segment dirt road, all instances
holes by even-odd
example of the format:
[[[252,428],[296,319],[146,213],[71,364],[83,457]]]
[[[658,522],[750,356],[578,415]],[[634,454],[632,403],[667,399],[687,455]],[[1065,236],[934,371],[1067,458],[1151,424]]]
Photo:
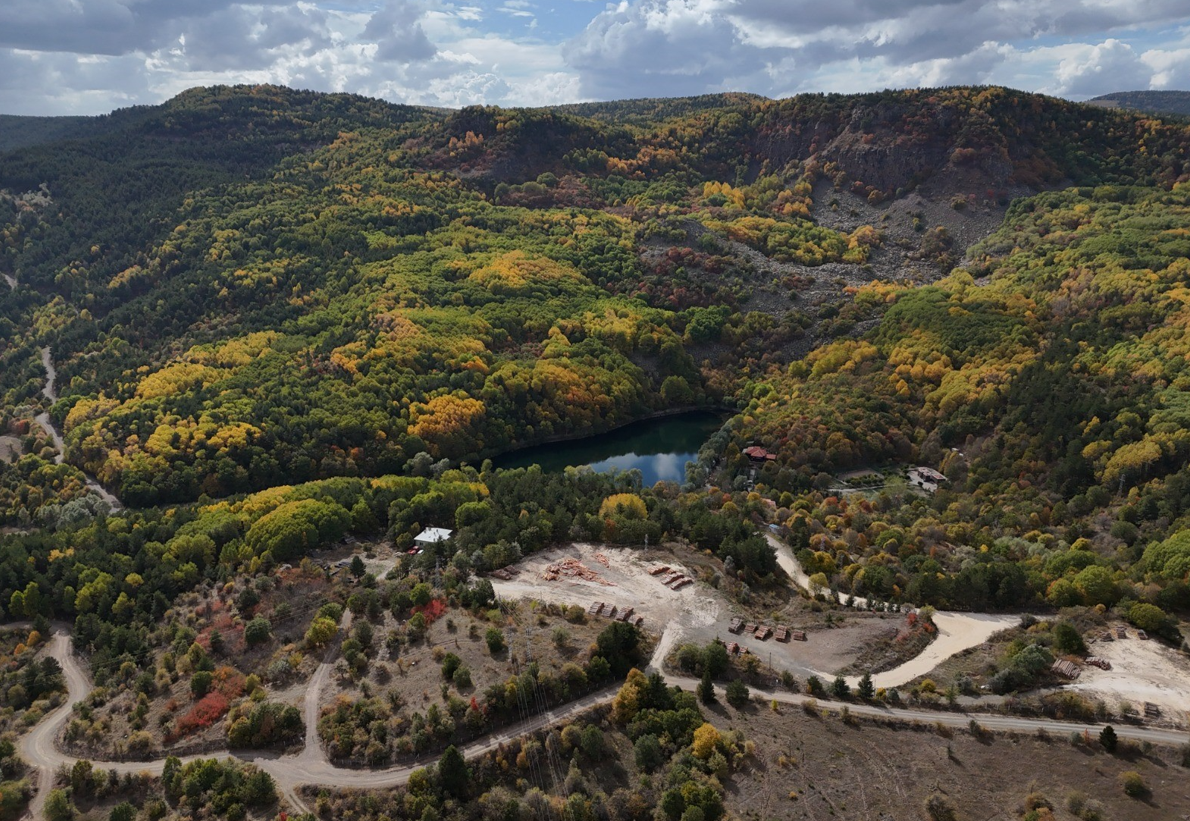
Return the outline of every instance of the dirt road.
[[[1043,732],[1065,735],[1089,731],[1094,738],[1103,725],[1091,725],[1045,719],[1037,719],[986,713],[935,711],[888,707],[874,704],[847,702],[846,707],[854,715],[882,718],[890,718],[917,723],[940,724],[947,727],[967,729],[973,719],[986,730],[1001,732]],[[1183,731],[1123,725],[1113,725],[1119,737],[1154,743],[1183,745],[1190,737]],[[775,702],[800,706],[813,699],[805,695],[786,692],[774,692],[752,689],[750,695],[765,702]],[[687,689],[697,688],[699,682],[694,679],[666,675],[667,683]],[[816,701],[821,709],[839,710],[845,703],[829,701]],[[717,686],[715,690],[725,696],[725,690]]]
[[[898,687],[928,673],[951,656],[987,641],[995,633],[1020,623],[1021,616],[1014,614],[980,614],[940,611],[935,613],[934,620],[939,634],[922,653],[899,666],[872,676],[873,684],[877,687],[889,688]],[[800,588],[810,592],[809,577],[801,566],[790,547],[769,532],[764,537],[775,550],[778,563]],[[854,605],[862,609],[868,606],[867,599],[855,596]],[[858,676],[848,677],[848,683],[855,687],[859,680]],[[840,592],[838,598],[841,604],[847,598]]]
[[[246,752],[233,757],[256,765],[274,778],[279,794],[298,812],[310,811],[297,792],[303,784],[336,788],[391,788],[406,784],[413,770],[433,764],[434,756],[406,765],[380,770],[364,770],[335,767],[327,758],[317,737],[316,726],[321,690],[329,675],[332,651],[311,680],[304,708],[307,721],[306,747],[298,754],[280,755],[263,752]],[[72,712],[73,704],[91,692],[91,681],[74,656],[70,637],[64,628],[57,626],[46,651],[62,665],[69,697],[19,741],[20,756],[40,771],[37,792],[30,805],[30,818],[40,818],[57,766],[72,766],[77,759],[58,750],[56,738]],[[859,703],[847,705],[851,713],[964,728],[973,718],[988,730],[1027,732],[1041,730],[1053,733],[1098,732],[1100,726],[976,713],[939,712],[893,708]],[[483,755],[509,740],[566,722],[596,706],[613,700],[619,685],[612,685],[565,705],[514,724],[462,748],[462,754],[469,759]],[[1184,732],[1122,725],[1116,729],[1120,737],[1156,743],[1182,744],[1188,739]],[[125,773],[161,774],[165,759],[144,762],[118,762],[92,761],[95,767]],[[801,705],[810,699],[797,693],[753,691],[753,695],[767,701]],[[666,674],[667,683],[692,690],[698,685],[696,680]],[[673,644],[666,631],[650,664],[655,669],[666,647]],[[212,754],[182,757],[183,762],[204,758],[226,759],[234,756],[226,751]]]
[[[49,414],[44,412],[35,416],[35,421],[46,433],[54,444],[57,451],[53,461],[57,464],[63,464],[65,457],[65,443],[61,432],[55,427]],[[46,381],[41,392],[51,403],[57,402],[58,396],[55,386],[57,375],[49,347],[41,347],[42,364],[46,371]],[[123,505],[116,496],[106,489],[91,474],[83,473],[87,487],[109,505],[112,512],[117,512],[123,509]]]

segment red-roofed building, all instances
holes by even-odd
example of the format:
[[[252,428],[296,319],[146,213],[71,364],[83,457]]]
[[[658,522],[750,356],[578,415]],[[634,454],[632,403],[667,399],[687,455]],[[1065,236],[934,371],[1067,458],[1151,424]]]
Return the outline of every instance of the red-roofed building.
[[[743,454],[754,461],[773,461],[777,458],[775,454],[770,453],[762,447],[754,445],[744,449]]]

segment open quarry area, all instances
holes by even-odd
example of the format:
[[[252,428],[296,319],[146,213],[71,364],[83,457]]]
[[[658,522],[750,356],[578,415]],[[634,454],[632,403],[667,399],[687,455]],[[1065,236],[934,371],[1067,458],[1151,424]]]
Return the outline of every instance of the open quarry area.
[[[794,588],[783,606],[771,608],[772,600],[750,608],[740,607],[719,586],[721,568],[705,555],[672,545],[663,549],[634,549],[579,542],[539,553],[511,567],[492,580],[497,595],[506,600],[526,599],[582,608],[599,621],[620,616],[658,638],[653,660],[660,663],[681,645],[724,641],[735,655],[750,653],[776,674],[787,672],[802,681],[813,675],[827,682],[840,673],[851,688],[857,686],[868,659],[886,657],[905,636],[909,613],[880,613],[844,608],[823,612],[808,594],[808,578],[787,546],[780,539],[768,538]],[[1106,660],[1110,669],[1082,663],[1076,680],[1040,692],[1073,691],[1091,700],[1103,700],[1109,713],[1161,726],[1185,727],[1190,706],[1190,662],[1181,652],[1155,640],[1140,640],[1132,630],[1127,640],[1089,640],[1088,656]],[[904,688],[937,676],[940,682],[953,680],[972,663],[963,661],[989,652],[993,637],[1019,627],[1022,615],[948,612],[932,614],[934,633],[918,652],[872,675],[874,688]],[[663,582],[676,574],[694,581],[677,589]],[[776,631],[783,626],[796,638],[783,641]],[[602,604],[601,613],[592,613],[595,603]]]
[[[1090,655],[1108,662],[1110,670],[1091,665],[1083,666],[1080,676],[1067,687],[1091,698],[1103,699],[1113,710],[1176,726],[1186,726],[1190,705],[1190,658],[1158,641],[1138,639],[1134,630],[1126,630],[1128,638],[1109,641],[1099,639],[1087,643]],[[1146,715],[1146,703],[1157,707],[1158,713]]]
[[[775,671],[788,671],[799,677],[829,676],[855,662],[865,647],[894,640],[903,617],[896,614],[850,614],[846,620],[826,622],[797,597],[778,612],[791,623],[787,625],[806,639],[781,641],[775,634],[777,620],[746,616],[755,629],[732,631],[733,619],[745,620],[742,609],[709,583],[717,573],[707,557],[688,551],[640,550],[578,543],[537,554],[513,567],[510,579],[492,578],[497,595],[505,599],[529,598],[561,605],[577,605],[589,611],[594,603],[604,603],[603,612],[630,613],[646,632],[658,635],[662,655],[684,643],[703,645],[717,639],[754,654]],[[678,589],[665,585],[665,579],[674,575],[697,580]],[[769,627],[769,637],[762,638],[756,627]]]

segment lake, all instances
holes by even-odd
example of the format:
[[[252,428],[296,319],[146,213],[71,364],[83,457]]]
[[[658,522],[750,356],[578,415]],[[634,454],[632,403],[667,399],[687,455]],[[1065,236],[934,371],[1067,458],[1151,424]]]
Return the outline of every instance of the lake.
[[[559,472],[568,467],[588,466],[598,472],[638,469],[641,473],[644,486],[650,486],[659,481],[685,482],[685,462],[696,460],[698,451],[707,440],[724,423],[721,415],[706,411],[693,411],[682,414],[637,422],[603,434],[551,444],[532,447],[506,454],[492,461],[496,468],[519,468],[539,464],[546,472]]]

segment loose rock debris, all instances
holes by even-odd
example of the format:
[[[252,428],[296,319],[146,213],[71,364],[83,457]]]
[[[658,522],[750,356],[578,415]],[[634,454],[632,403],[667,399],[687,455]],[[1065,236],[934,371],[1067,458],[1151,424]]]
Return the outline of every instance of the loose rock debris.
[[[547,566],[541,575],[542,579],[549,581],[555,581],[561,578],[579,579],[607,586],[615,586],[615,584],[605,579],[597,572],[587,567],[575,558],[565,558]],[[606,558],[604,562],[606,566]]]

